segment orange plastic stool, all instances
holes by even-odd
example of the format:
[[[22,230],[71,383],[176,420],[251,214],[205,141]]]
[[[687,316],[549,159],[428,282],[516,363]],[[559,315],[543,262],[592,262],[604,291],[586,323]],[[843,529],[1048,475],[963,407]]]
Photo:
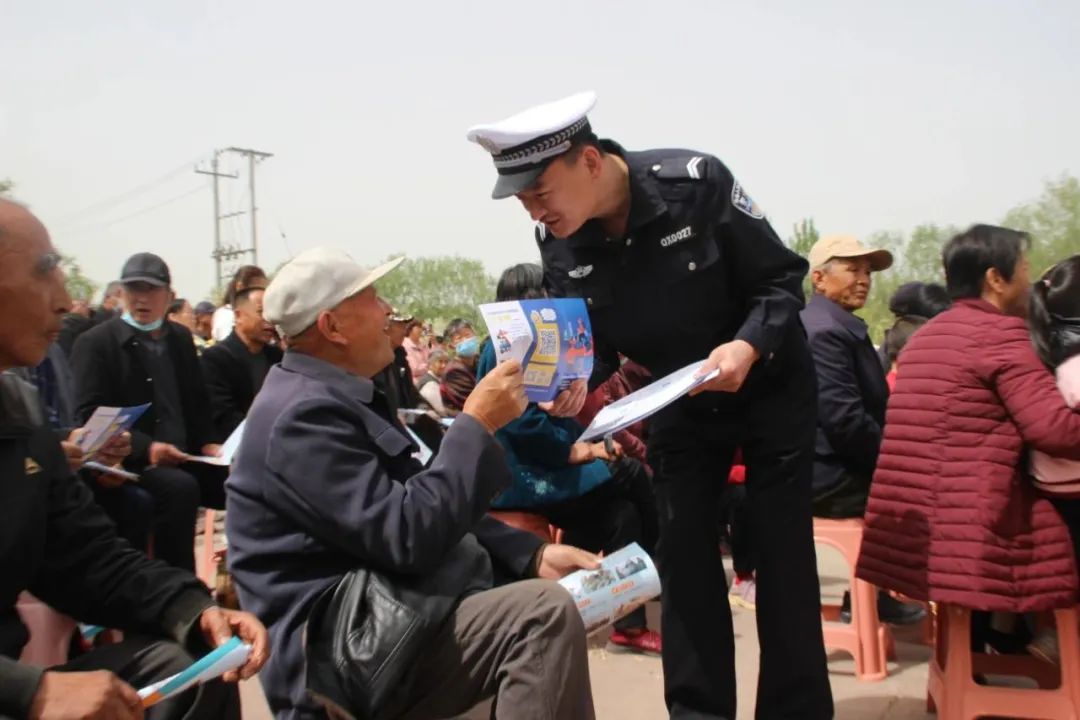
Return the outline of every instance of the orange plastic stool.
[[[16,609],[22,621],[27,627],[29,634],[29,640],[22,650],[19,660],[25,663],[42,667],[50,667],[63,664],[68,661],[70,642],[77,625],[71,618],[58,612],[29,593],[23,591],[17,599]]]
[[[490,511],[489,515],[505,524],[536,535],[546,542],[556,542],[559,531],[549,524],[548,520],[539,514],[515,511]]]
[[[879,621],[877,610],[877,589],[871,584],[856,578],[855,571],[863,534],[863,520],[858,518],[841,520],[814,518],[814,542],[831,546],[840,552],[849,566],[851,609],[851,623],[839,623],[840,605],[822,605],[822,613],[825,648],[841,650],[853,655],[857,680],[862,681],[881,681],[887,676],[887,654],[892,645],[892,635],[888,627]]]
[[[1055,611],[1061,663],[1059,667],[1028,656],[982,654],[971,652],[971,610],[954,605],[939,604],[935,649],[930,661],[927,698],[928,711],[936,710],[940,720],[972,720],[983,716],[1025,718],[1033,720],[1077,720],[1080,716],[1080,623],[1077,606]],[[973,674],[1020,676],[1035,680],[1040,689],[983,686],[974,683]]]

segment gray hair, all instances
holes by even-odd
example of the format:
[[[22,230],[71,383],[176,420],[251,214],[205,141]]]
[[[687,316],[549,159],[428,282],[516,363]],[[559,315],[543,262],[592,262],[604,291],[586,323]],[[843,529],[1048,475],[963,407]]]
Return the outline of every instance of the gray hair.
[[[437,361],[443,360],[447,361],[449,360],[449,356],[447,352],[440,349],[436,349],[431,352],[428,358],[429,365]]]

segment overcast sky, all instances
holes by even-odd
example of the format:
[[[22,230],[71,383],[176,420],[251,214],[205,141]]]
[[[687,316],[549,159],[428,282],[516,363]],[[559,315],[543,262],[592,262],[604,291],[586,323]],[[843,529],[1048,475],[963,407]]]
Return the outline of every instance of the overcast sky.
[[[798,218],[813,216],[822,232],[909,231],[915,224],[997,221],[1009,207],[1037,196],[1045,180],[1080,168],[1080,2],[1020,0],[693,2],[642,0],[550,2],[257,2],[0,0],[0,170],[51,229],[55,242],[99,282],[114,278],[127,255],[146,249],[160,254],[172,265],[177,292],[198,300],[212,287],[212,213],[208,179],[192,171],[214,148],[239,145],[275,153],[257,171],[261,264],[271,269],[291,254],[321,243],[341,246],[366,263],[397,252],[418,255],[455,253],[481,258],[491,272],[535,256],[530,221],[516,201],[491,201],[492,167],[486,154],[463,139],[467,127],[587,88],[599,93],[593,128],[631,148],[678,146],[712,152],[726,162],[785,238]],[[241,209],[247,198],[244,181],[224,180],[224,212]],[[246,218],[226,224],[226,241],[246,236]]]

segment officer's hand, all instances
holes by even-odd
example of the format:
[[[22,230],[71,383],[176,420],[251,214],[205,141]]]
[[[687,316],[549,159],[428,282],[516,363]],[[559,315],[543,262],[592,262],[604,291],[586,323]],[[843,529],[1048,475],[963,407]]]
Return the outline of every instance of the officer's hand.
[[[38,720],[114,720],[137,720],[144,717],[142,703],[136,691],[112,673],[106,671],[84,672],[63,672],[47,671],[43,675],[31,705],[29,717]]]
[[[693,396],[705,392],[737,392],[743,384],[751,368],[759,356],[757,350],[744,340],[736,340],[717,347],[695,375],[701,377],[709,374],[714,370],[719,370],[719,375],[712,380],[692,390],[689,395]]]
[[[588,393],[586,380],[579,379],[574,381],[568,388],[560,393],[554,401],[539,403],[539,407],[550,415],[558,417],[574,417],[579,414],[586,400]]]
[[[155,466],[159,465],[164,466],[176,466],[186,462],[190,459],[188,455],[172,444],[157,442],[153,442],[149,449],[149,464]]]
[[[550,544],[543,546],[539,563],[537,569],[537,577],[544,579],[557,580],[580,569],[589,570],[594,570],[600,567],[600,557],[592,553],[569,545],[557,544]]]
[[[519,361],[511,360],[498,365],[478,383],[464,404],[462,413],[471,416],[482,424],[488,431],[493,433],[521,415],[529,404],[525,393],[522,370]]]

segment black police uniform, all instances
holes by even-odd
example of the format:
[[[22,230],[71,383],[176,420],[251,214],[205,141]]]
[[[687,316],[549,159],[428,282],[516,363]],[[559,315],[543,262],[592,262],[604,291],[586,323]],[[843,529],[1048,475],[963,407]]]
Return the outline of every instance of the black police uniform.
[[[586,298],[596,343],[595,385],[618,367],[616,351],[626,355],[659,377],[707,357],[715,347],[738,338],[749,342],[761,355],[738,394],[710,392],[684,398],[655,415],[650,421],[649,458],[654,471],[661,530],[657,558],[663,584],[662,623],[666,699],[672,718],[735,718],[734,638],[718,535],[718,507],[736,448],[741,446],[747,467],[747,489],[757,557],[757,618],[761,655],[756,718],[829,718],[833,710],[822,637],[819,588],[812,535],[811,482],[816,423],[816,385],[812,360],[798,314],[804,303],[802,284],[808,263],[786,247],[725,166],[715,157],[682,149],[629,152],[609,140],[601,142],[604,151],[622,157],[629,167],[631,204],[625,237],[609,238],[595,219],[566,239],[553,238],[542,225],[536,231],[550,293]]]

